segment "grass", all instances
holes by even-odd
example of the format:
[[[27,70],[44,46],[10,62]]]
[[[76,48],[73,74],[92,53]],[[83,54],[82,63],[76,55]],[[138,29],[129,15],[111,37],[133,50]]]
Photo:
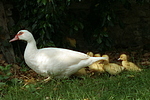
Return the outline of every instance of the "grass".
[[[16,84],[12,86],[6,88],[0,92],[0,100],[149,100],[150,96],[150,68],[146,69],[145,69],[141,72],[136,73],[134,72],[124,72],[119,75],[115,76],[110,76],[107,74],[99,75],[101,76],[96,75],[92,77],[85,76],[83,79],[79,79],[75,78],[76,79],[58,80],[53,80],[47,83],[43,83],[33,84],[27,85],[24,89],[23,87],[22,89],[20,84]]]

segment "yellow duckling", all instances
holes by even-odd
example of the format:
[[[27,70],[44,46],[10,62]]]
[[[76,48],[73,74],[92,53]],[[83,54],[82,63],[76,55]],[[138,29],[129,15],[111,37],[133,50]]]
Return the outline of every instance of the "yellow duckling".
[[[131,62],[128,62],[127,55],[125,54],[121,54],[119,59],[117,60],[122,60],[122,66],[125,67],[126,70],[131,71],[141,71],[141,70],[138,66]]]
[[[93,52],[87,52],[87,56],[88,54],[91,58],[92,57],[94,56]]]
[[[87,68],[81,68],[79,71],[72,75],[79,76],[86,75],[87,74],[86,69]]]
[[[103,68],[103,64],[100,64],[101,61],[98,61],[89,66],[90,71],[95,72],[104,73],[105,72]],[[95,54],[94,57],[101,57],[101,55],[99,54]]]
[[[100,57],[102,56],[98,53],[93,55],[95,56],[93,57]]]
[[[109,58],[109,56],[108,55],[104,55],[101,57],[107,57],[108,59],[106,60],[104,60],[103,64],[105,65],[103,66],[105,71],[112,75],[116,75],[123,71],[124,69],[124,67],[123,66],[119,66],[118,64],[113,63],[109,63]]]
[[[81,68],[79,71],[72,75],[78,76],[85,75],[87,74],[86,69],[87,68]],[[93,57],[94,53],[93,55],[93,52],[87,52],[87,56],[88,55],[91,57]]]

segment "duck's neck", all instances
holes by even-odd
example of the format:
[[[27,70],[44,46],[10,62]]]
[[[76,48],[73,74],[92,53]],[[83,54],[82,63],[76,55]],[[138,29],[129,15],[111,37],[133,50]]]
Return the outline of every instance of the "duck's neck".
[[[35,53],[38,49],[37,48],[36,43],[34,39],[35,38],[31,39],[33,40],[27,41],[27,44],[24,55],[31,55]]]

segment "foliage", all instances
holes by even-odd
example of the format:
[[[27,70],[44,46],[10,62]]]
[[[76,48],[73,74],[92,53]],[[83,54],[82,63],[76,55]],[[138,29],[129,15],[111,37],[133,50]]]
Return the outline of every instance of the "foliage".
[[[13,75],[11,71],[11,69],[12,65],[9,65],[5,66],[0,66],[0,92],[6,90],[5,92],[8,90],[5,88],[8,88],[8,86],[13,86],[20,80],[16,78],[11,78],[12,74]]]
[[[71,6],[76,3],[78,4],[83,3],[83,4],[87,2],[89,3],[89,1],[79,0],[38,0],[34,1],[24,0],[11,0],[14,4],[16,10],[17,8],[19,19],[16,15],[16,21],[18,21],[15,28],[14,29],[15,32],[21,29],[27,29],[31,31],[34,35],[37,41],[37,43],[39,47],[52,46],[63,47],[67,48],[68,46],[66,43],[66,37],[73,37],[77,36],[78,33],[82,33],[84,35],[84,39],[90,46],[91,47],[100,50],[104,50],[109,48],[113,45],[108,35],[109,30],[108,29],[109,26],[114,26],[115,23],[120,23],[121,27],[124,24],[120,21],[115,12],[116,7],[114,7],[114,4],[119,4],[117,5],[123,4],[125,8],[130,9],[130,4],[128,0],[95,0],[91,1],[91,5],[87,14],[85,12],[87,11],[78,10],[76,13],[75,9],[71,9]]]
[[[47,46],[55,46],[63,47],[64,45],[64,41],[63,41],[65,37],[70,35],[79,30],[80,29],[84,28],[83,27],[82,23],[79,23],[81,22],[77,20],[73,20],[75,19],[73,15],[69,14],[66,14],[67,10],[67,7],[71,1],[67,0],[69,1],[50,0],[37,0],[37,2],[33,1],[23,0],[25,1],[20,0],[16,0],[15,4],[16,3],[20,2],[19,3],[16,7],[18,9],[20,18],[16,26],[18,26],[14,29],[19,30],[21,29],[19,28],[32,30],[32,32],[37,40],[37,42],[40,47]]]
[[[3,67],[5,66],[0,66],[0,72],[3,74],[0,74],[0,79],[1,81],[5,81],[9,79],[9,77],[13,74],[10,72],[11,66],[12,65],[6,65],[8,66]]]
[[[92,37],[91,41],[88,42],[91,43],[92,43],[94,47],[101,51],[102,50],[107,50],[113,46],[113,41],[112,43],[110,36],[109,38],[108,34],[110,30],[108,30],[108,27],[113,27],[116,23],[120,23],[120,25],[123,29],[123,23],[120,19],[119,21],[118,15],[117,17],[115,10],[117,9],[117,6],[114,6],[118,4],[119,5],[124,5],[125,8],[130,9],[130,2],[129,4],[128,0],[95,0],[95,1],[91,6],[91,10],[88,16],[88,20],[89,20],[88,24],[86,24],[87,29],[85,33],[87,33],[85,34],[89,36],[87,37]]]

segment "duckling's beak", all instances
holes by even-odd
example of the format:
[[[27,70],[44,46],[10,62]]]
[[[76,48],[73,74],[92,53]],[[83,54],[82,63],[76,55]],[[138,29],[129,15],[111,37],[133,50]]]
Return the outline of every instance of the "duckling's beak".
[[[121,58],[118,58],[118,60],[121,60]]]

